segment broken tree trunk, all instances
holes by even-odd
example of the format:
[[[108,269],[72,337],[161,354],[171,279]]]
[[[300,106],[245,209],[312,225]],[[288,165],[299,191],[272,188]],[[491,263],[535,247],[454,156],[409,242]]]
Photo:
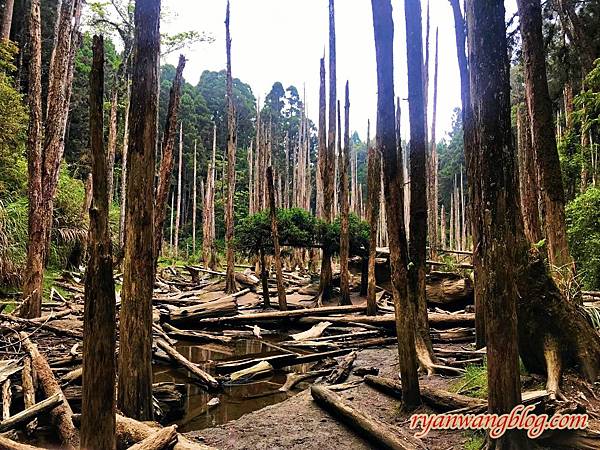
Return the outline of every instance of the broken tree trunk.
[[[162,428],[131,447],[127,450],[160,450],[171,447],[169,446],[177,441],[177,425],[173,425],[168,427]]]
[[[233,88],[233,82],[231,68],[231,46],[230,23],[230,4],[228,0],[227,5],[225,25],[226,29],[227,78],[227,87],[226,91],[227,103],[227,195],[225,221],[226,223],[226,252],[227,262],[225,291],[230,294],[236,292],[238,289],[235,277],[234,231],[234,199],[236,176],[235,166],[236,162],[236,152],[237,140],[236,119],[234,107]]]
[[[283,281],[281,256],[277,219],[277,211],[275,203],[275,195],[273,181],[273,171],[271,166],[269,166],[266,171],[267,179],[267,184],[271,222],[271,227],[274,250],[274,258],[276,273],[276,278],[279,306],[280,311],[284,311],[287,310],[287,306],[286,293]]]
[[[158,347],[167,353],[170,357],[200,380],[203,384],[212,389],[215,389],[219,387],[219,383],[216,379],[206,372],[199,368],[188,360],[174,348],[161,338],[157,342]]]
[[[62,404],[56,407],[52,410],[51,415],[56,426],[62,444],[65,448],[72,449],[78,449],[80,441],[78,433],[74,426],[72,419],[73,413],[61,390],[60,386],[55,378],[51,369],[45,357],[39,353],[37,346],[30,341],[27,334],[21,333],[22,342],[30,357],[32,362],[32,366],[36,374],[39,385],[47,398],[51,397],[56,394],[59,394],[63,400]]]
[[[217,137],[216,132],[216,123],[213,123],[213,130],[212,155],[208,168],[205,197],[203,208],[203,259],[205,267],[212,270],[216,269],[216,258],[214,245],[215,231],[214,210],[216,163],[216,141]]]
[[[6,418],[0,422],[0,432],[6,432],[20,425],[30,422],[40,415],[48,412],[67,401],[63,398],[61,393],[57,393],[52,396],[8,418]]]
[[[349,213],[350,211],[349,198],[348,174],[350,166],[350,147],[349,114],[350,109],[349,94],[349,84],[347,80],[345,90],[345,118],[344,145],[339,147],[340,182],[341,186],[340,194],[341,198],[341,215],[340,238],[340,288],[341,294],[340,305],[351,305],[349,279],[348,261],[350,252],[349,231]],[[338,119],[340,116],[340,109],[338,104]],[[341,135],[341,124],[339,130]]]
[[[180,123],[179,142],[178,167],[177,186],[176,209],[175,217],[174,234],[174,255],[175,261],[178,257],[179,249],[179,234],[181,221],[182,197],[182,183],[183,149],[183,122]]]
[[[314,400],[322,407],[343,420],[351,429],[356,430],[367,437],[380,448],[395,450],[411,450],[426,449],[425,445],[418,439],[396,427],[393,428],[377,419],[360,412],[353,407],[340,396],[329,389],[322,386],[314,385],[309,388]]]
[[[390,0],[372,0],[372,4],[376,50],[378,91],[377,110],[377,147],[382,156],[383,164],[387,227],[390,250],[390,259],[393,299],[396,313],[400,370],[403,382],[404,406],[409,409],[418,406],[420,402],[415,343],[414,307],[409,300],[407,284],[408,251],[404,223],[404,199],[403,192],[404,182],[402,161],[398,151],[400,143],[396,140],[396,121],[394,105],[393,58],[393,45],[394,27],[392,17],[392,9]]]
[[[154,227],[154,172],[155,164],[158,76],[160,49],[160,0],[138,0],[135,5],[135,37],[131,97],[127,187],[125,229],[125,243],[122,298],[120,313],[118,392],[118,408],[127,415],[142,420],[151,419],[153,415],[152,400],[152,297],[155,278]]]
[[[104,147],[103,126],[104,47],[103,37],[93,36],[93,63],[90,78],[90,134],[92,161],[93,189],[93,200],[89,211],[90,223],[88,242],[89,257],[85,279],[84,333],[83,344],[83,373],[81,443],[83,448],[115,449],[115,387],[116,367],[115,360],[116,338],[116,305],[112,261],[112,245],[109,226],[109,184],[107,176],[107,155]]]
[[[368,122],[367,140],[368,152],[368,218],[370,230],[369,241],[368,274],[367,305],[367,315],[375,315],[377,311],[376,298],[376,271],[375,273],[376,261],[377,233],[380,213],[381,181],[381,155],[375,147],[370,145],[370,122]]]

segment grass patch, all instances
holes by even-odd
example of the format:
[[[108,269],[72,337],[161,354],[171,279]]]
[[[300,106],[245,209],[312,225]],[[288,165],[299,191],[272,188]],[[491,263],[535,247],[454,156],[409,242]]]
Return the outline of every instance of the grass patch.
[[[485,363],[483,366],[475,365],[470,365],[465,368],[466,372],[450,386],[450,390],[455,393],[467,395],[477,398],[486,399],[488,392],[487,367]]]
[[[481,432],[468,432],[467,435],[467,440],[464,445],[464,450],[479,450],[483,448],[485,444],[485,435]]]

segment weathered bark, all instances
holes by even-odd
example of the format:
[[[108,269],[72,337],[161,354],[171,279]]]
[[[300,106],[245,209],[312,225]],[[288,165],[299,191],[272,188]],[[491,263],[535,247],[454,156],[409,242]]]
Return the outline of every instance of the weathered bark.
[[[396,314],[400,371],[403,382],[403,395],[405,408],[413,408],[420,404],[416,350],[415,351],[414,307],[409,300],[407,287],[408,279],[407,273],[408,253],[404,224],[403,167],[398,150],[399,143],[396,139],[394,101],[393,64],[393,43],[394,29],[391,2],[387,0],[372,0],[377,67],[378,98],[377,105],[377,147],[382,156],[383,164],[385,198],[390,254],[392,289]]]
[[[336,53],[335,16],[334,0],[329,0],[329,108],[327,140],[325,152],[324,164],[325,172],[321,172],[323,191],[323,219],[330,224],[333,219],[335,192],[335,178],[330,175],[335,173],[336,118],[337,102]],[[331,283],[332,277],[331,250],[324,247],[321,266],[320,289],[320,301],[326,301],[331,297],[332,289]],[[322,59],[321,72],[321,80],[320,115],[322,107],[324,116],[325,90],[325,73],[324,64]],[[319,118],[320,130],[325,128],[325,120],[321,129],[321,117]]]
[[[125,254],[123,276],[122,300],[120,312],[120,347],[119,354],[118,407],[126,415],[142,420],[149,420],[153,417],[152,400],[152,310],[151,305],[155,274],[154,231],[153,221],[154,217],[154,172],[155,162],[158,74],[160,47],[160,0],[137,0],[135,6],[135,36],[130,115],[130,128],[125,229]]]
[[[160,429],[140,442],[128,448],[128,450],[161,450],[170,447],[173,443],[177,441],[177,425],[173,425],[168,427]]]
[[[267,169],[267,186],[268,190],[272,237],[274,248],[274,258],[276,273],[277,290],[278,294],[279,306],[280,311],[283,311],[287,310],[287,304],[285,286],[284,288],[282,271],[281,252],[279,242],[279,237],[277,219],[277,212],[275,202],[275,195],[273,183],[273,171],[271,165]]]
[[[107,190],[109,194],[109,205],[112,204],[113,197],[114,175],[114,167],[116,151],[117,141],[118,119],[117,115],[118,111],[118,77],[115,77],[113,84],[111,96],[111,104],[109,116],[108,150],[107,155],[107,175],[108,181]]]
[[[518,148],[517,150],[518,160],[520,203],[523,220],[525,235],[530,243],[536,244],[541,241],[542,237],[540,222],[538,197],[539,189],[537,171],[538,167],[531,143],[531,131],[528,110],[523,110],[522,105],[517,105],[517,126]]]
[[[12,20],[14,5],[14,0],[6,0],[4,6],[4,10],[2,18],[2,21],[0,25],[0,41],[8,41],[10,37],[11,28],[12,24]]]
[[[177,185],[176,210],[175,216],[174,235],[174,256],[176,260],[179,252],[179,231],[181,222],[182,196],[182,177],[183,155],[183,123],[180,124],[179,143],[178,168]]]
[[[168,354],[170,358],[179,364],[201,381],[204,384],[209,388],[214,389],[218,387],[219,383],[215,378],[192,363],[182,355],[174,348],[162,339],[158,339],[157,346]]]
[[[523,48],[526,95],[531,123],[532,146],[539,170],[542,205],[542,212],[550,264],[557,268],[554,275],[558,283],[573,278],[575,267],[569,251],[567,238],[564,207],[565,203],[563,184],[555,133],[551,99],[549,95],[546,68],[544,43],[542,31],[542,12],[539,0],[518,0],[519,19]]]
[[[480,205],[478,183],[479,185],[477,142],[477,137],[474,131],[473,116],[470,88],[469,67],[466,50],[466,24],[461,11],[459,0],[450,0],[453,12],[455,27],[455,34],[458,62],[461,84],[461,96],[464,146],[467,177],[469,181],[468,191],[470,220],[473,245],[473,260],[475,283],[476,336],[476,347],[481,348],[485,346],[485,313],[483,289],[485,273],[482,268],[481,258],[479,254],[482,222],[482,215],[479,210]],[[449,237],[452,241],[452,232]]]
[[[21,337],[22,342],[31,359],[33,369],[35,373],[40,387],[46,398],[59,394],[63,400],[62,404],[52,410],[51,415],[58,432],[59,437],[64,448],[71,449],[75,449],[79,448],[79,435],[73,424],[72,417],[73,413],[61,390],[60,386],[55,378],[49,365],[45,357],[39,353],[36,345],[31,342],[27,334],[22,332]]]
[[[208,168],[205,197],[203,208],[203,258],[205,267],[214,270],[216,267],[216,259],[214,245],[214,208],[215,186],[216,142],[216,122],[213,126],[213,134],[212,157]]]
[[[83,448],[99,448],[112,449],[116,448],[115,433],[115,378],[116,374],[115,353],[116,342],[115,301],[115,289],[112,268],[112,252],[108,217],[109,213],[109,181],[107,177],[108,161],[104,145],[103,128],[104,43],[102,37],[93,36],[93,61],[90,79],[90,134],[92,161],[93,189],[93,198],[90,210],[89,257],[86,273],[85,288],[82,403],[81,443]]]
[[[345,126],[343,151],[341,145],[339,159],[340,163],[341,205],[340,249],[340,288],[341,294],[340,305],[348,305],[352,304],[350,297],[348,262],[350,249],[349,238],[349,214],[350,210],[349,199],[349,191],[348,174],[350,163],[350,149],[349,112],[350,108],[349,95],[349,83],[346,81],[345,94]],[[338,106],[338,117],[340,113]]]
[[[162,145],[162,157],[160,165],[158,184],[156,191],[156,196],[154,218],[154,242],[155,260],[157,260],[161,252],[163,237],[163,232],[167,200],[171,184],[171,177],[174,163],[173,156],[181,95],[182,74],[185,66],[186,61],[183,55],[180,55],[178,64],[171,88]]]
[[[125,231],[125,218],[126,202],[127,194],[126,196],[127,178],[127,166],[129,139],[129,119],[131,88],[129,79],[126,80],[127,86],[126,105],[124,123],[122,153],[121,182],[120,215],[119,238],[119,243],[122,250],[124,249]]]
[[[30,19],[30,61],[29,65],[30,85],[30,118],[28,142],[29,198],[29,220],[27,254],[27,260],[23,285],[23,303],[18,313],[23,317],[39,317],[41,312],[43,272],[49,250],[54,201],[57,188],[60,165],[64,148],[64,134],[66,128],[74,58],[78,42],[81,7],[80,0],[65,0],[61,5],[49,73],[46,122],[42,127],[41,86],[41,40],[40,3],[36,1],[31,2]]]
[[[423,88],[423,65],[422,42],[421,11],[420,0],[405,0],[405,19],[407,34],[407,51],[409,94],[410,142],[410,230],[409,255],[411,264],[408,273],[410,294],[416,313],[416,342],[417,352],[421,366],[429,373],[433,373],[434,357],[429,332],[429,326],[427,318],[427,306],[425,276],[426,272],[427,210],[427,163],[425,111],[425,94]]]
[[[196,252],[196,230],[197,208],[197,140],[194,143],[194,153],[193,176],[192,209],[192,252],[195,258]],[[201,192],[201,198],[203,197]],[[203,191],[203,189],[200,190]]]
[[[380,211],[381,183],[381,156],[377,148],[370,145],[370,121],[367,134],[368,158],[368,199],[367,212],[370,230],[369,241],[368,274],[367,311],[367,315],[375,315],[377,311],[376,296],[376,258],[377,234]]]
[[[23,368],[21,374],[22,383],[21,384],[23,391],[23,401],[25,409],[35,406],[35,390],[33,378],[33,373],[31,357],[30,356],[26,356],[23,361]],[[26,428],[27,432],[32,433],[35,429],[37,425],[37,421],[34,420],[26,424]]]
[[[226,244],[227,274],[225,291],[228,293],[235,293],[238,289],[235,277],[234,231],[234,199],[236,176],[235,166],[236,161],[237,132],[233,96],[233,82],[231,68],[231,38],[229,24],[230,26],[230,5],[228,0],[225,23],[226,27],[227,78],[227,122],[228,126],[227,133],[227,190],[226,213],[225,221],[226,223],[226,234],[225,238]]]
[[[471,91],[471,101],[479,143],[478,168],[479,186],[474,186],[472,190],[479,190],[481,200],[480,211],[485,214],[479,250],[486,276],[482,284],[486,299],[485,305],[489,412],[497,414],[508,413],[521,402],[521,390],[519,374],[519,357],[517,333],[517,296],[524,293],[517,290],[516,280],[518,260],[517,247],[520,237],[517,222],[520,218],[514,181],[514,157],[511,138],[509,69],[505,25],[505,10],[503,1],[484,2],[468,0],[467,5]],[[524,449],[529,447],[523,432],[512,430],[496,440],[490,439],[489,448],[508,449]]]
[[[438,71],[438,52],[439,48],[438,43],[438,34],[439,30],[436,27],[435,48],[434,77],[433,96],[433,104],[430,145],[430,151],[428,161],[428,224],[430,255],[431,259],[437,259],[437,250],[439,246],[438,207],[438,162],[436,136],[437,105]],[[427,89],[425,93],[427,98]]]

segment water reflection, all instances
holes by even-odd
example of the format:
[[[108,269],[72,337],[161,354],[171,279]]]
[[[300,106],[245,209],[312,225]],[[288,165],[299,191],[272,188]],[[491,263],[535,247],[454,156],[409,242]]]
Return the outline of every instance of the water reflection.
[[[269,375],[253,382],[225,386],[222,393],[208,393],[194,382],[181,370],[165,364],[157,364],[154,368],[154,382],[163,382],[167,381],[186,384],[185,415],[177,423],[181,432],[197,430],[225,423],[238,418],[245,414],[282,401],[294,394],[289,392],[280,392],[276,390],[286,382],[286,372],[278,370]],[[247,357],[271,356],[282,353],[258,339],[238,339],[229,345],[215,344],[207,344],[199,345],[187,342],[181,342],[176,345],[177,350],[192,362],[197,363],[206,370],[214,373],[214,362],[223,361],[230,361]],[[209,407],[208,402],[216,396],[219,400],[219,404]],[[307,367],[294,367],[295,372],[307,371]]]

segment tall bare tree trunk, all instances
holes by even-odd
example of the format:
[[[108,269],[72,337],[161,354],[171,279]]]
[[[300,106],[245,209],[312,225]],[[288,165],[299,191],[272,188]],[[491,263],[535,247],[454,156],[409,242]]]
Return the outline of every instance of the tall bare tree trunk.
[[[485,2],[477,0],[467,0],[471,95],[478,140],[480,144],[479,167],[481,197],[485,202],[485,218],[480,250],[484,269],[486,273],[484,289],[486,296],[486,329],[488,388],[488,407],[490,413],[501,414],[508,413],[521,402],[519,366],[519,355],[517,339],[517,298],[515,249],[518,243],[516,226],[518,209],[514,185],[514,156],[512,151],[510,115],[510,101],[504,3],[500,0]],[[489,442],[489,448],[506,449],[527,449],[528,445],[523,432],[514,430],[506,433],[499,439]]]
[[[182,194],[182,176],[183,154],[183,123],[180,124],[179,143],[178,170],[177,185],[176,212],[175,218],[174,241],[174,256],[176,260],[178,258],[179,250],[179,231],[181,223]]]
[[[118,78],[115,76],[111,96],[111,104],[109,116],[108,150],[107,159],[107,172],[108,184],[107,188],[109,195],[109,205],[112,204],[113,197],[114,175],[114,166],[117,143],[118,119]]]
[[[478,196],[480,192],[479,185],[477,142],[477,137],[474,131],[473,116],[471,101],[469,71],[469,67],[466,50],[466,24],[461,11],[459,0],[450,0],[454,18],[457,55],[461,84],[461,95],[464,144],[467,176],[469,183],[468,196],[470,207],[469,211],[473,244],[473,260],[475,283],[474,291],[475,301],[476,347],[481,348],[485,346],[485,310],[484,303],[485,299],[482,287],[485,283],[485,274],[482,268],[482,263],[479,255],[481,230],[483,225],[482,220],[483,216],[478,209],[481,202]],[[452,239],[452,231],[449,238]]]
[[[381,181],[381,156],[377,148],[370,145],[370,122],[369,122],[367,134],[368,162],[368,187],[367,214],[370,228],[369,243],[368,276],[367,311],[368,316],[377,314],[376,293],[376,259],[377,233],[380,213]]]
[[[192,242],[193,247],[192,251],[194,256],[196,255],[196,229],[197,207],[197,140],[194,143],[194,154],[193,177],[193,183],[192,206]]]
[[[136,0],[134,13],[135,29],[130,118],[130,129],[125,227],[125,247],[122,301],[120,312],[120,334],[118,393],[118,407],[126,416],[141,420],[151,420],[153,416],[152,399],[152,297],[155,274],[154,231],[154,178],[158,89],[158,74],[160,50],[160,33],[159,29],[161,0]]]
[[[392,9],[390,0],[372,0],[377,69],[378,94],[377,99],[377,146],[383,161],[384,185],[389,244],[392,288],[396,317],[396,326],[398,339],[399,363],[402,382],[402,397],[405,408],[410,409],[421,404],[417,368],[417,357],[415,348],[414,307],[409,300],[407,267],[408,263],[408,251],[404,227],[403,206],[403,166],[399,154],[399,143],[396,138],[396,130],[394,106],[393,61],[393,48],[394,26],[392,18]]]
[[[542,32],[542,16],[540,0],[517,0],[523,48],[526,95],[532,132],[532,144],[539,168],[541,193],[546,240],[548,244],[548,255],[550,263],[556,268],[555,275],[559,284],[573,277],[575,269],[569,250],[567,238],[564,207],[565,203],[563,184],[554,126],[551,100],[549,95],[546,68],[544,44]]]
[[[531,145],[531,132],[528,111],[523,109],[522,105],[517,105],[518,167],[519,171],[521,211],[523,217],[524,231],[528,241],[535,244],[542,240],[542,235],[540,222],[538,194],[539,195],[538,175],[537,171],[538,167],[536,163],[535,154]]]
[[[186,61],[184,56],[180,54],[178,64],[170,91],[169,102],[167,110],[167,114],[162,144],[162,156],[160,164],[158,184],[156,190],[156,196],[154,218],[154,242],[155,260],[157,261],[161,253],[163,238],[163,234],[168,195],[171,185],[171,179],[174,161],[173,155],[177,129],[178,118],[180,106],[181,94],[182,76]]]
[[[350,297],[349,276],[348,264],[350,249],[349,224],[349,214],[350,210],[349,199],[349,191],[348,174],[350,166],[350,147],[349,114],[350,110],[349,93],[349,83],[346,81],[345,94],[345,101],[344,140],[343,151],[341,145],[339,159],[340,163],[341,203],[341,223],[340,246],[340,267],[341,277],[340,286],[341,294],[340,305],[348,305],[352,304]],[[340,115],[338,105],[338,116]]]
[[[82,400],[81,443],[82,448],[100,448],[109,450],[116,448],[115,429],[115,417],[116,409],[115,388],[116,366],[115,356],[116,340],[116,328],[115,313],[116,308],[109,223],[109,180],[107,176],[108,163],[104,146],[103,124],[104,45],[102,37],[93,36],[93,62],[90,80],[90,131],[93,184],[93,201],[90,209],[89,252],[89,259],[86,272],[85,289]]]
[[[226,27],[227,78],[227,113],[228,125],[227,148],[227,181],[226,224],[226,244],[227,250],[226,287],[225,289],[227,293],[233,293],[238,290],[235,275],[234,233],[234,199],[236,175],[236,155],[237,137],[236,122],[233,98],[233,84],[231,68],[231,49],[230,20],[230,5],[228,0],[227,4],[226,19],[225,23]]]
[[[214,248],[214,208],[216,160],[216,122],[213,126],[213,138],[212,155],[208,169],[206,187],[205,198],[203,208],[203,258],[205,266],[213,271],[216,267],[216,260]]]
[[[416,344],[420,364],[431,374],[434,370],[434,357],[430,337],[426,295],[425,291],[427,224],[427,181],[426,167],[427,163],[425,111],[425,96],[423,88],[423,68],[421,10],[420,0],[405,0],[405,19],[407,34],[407,49],[409,96],[410,142],[410,232],[409,251],[411,266],[408,273],[410,293],[416,310],[417,327]]]
[[[67,123],[74,59],[79,41],[79,24],[81,12],[81,0],[65,0],[60,9],[55,39],[56,44],[53,50],[49,73],[46,120],[42,130],[41,85],[41,29],[38,1],[31,2],[30,23],[31,56],[30,61],[30,102],[31,116],[28,142],[29,162],[29,215],[27,257],[23,287],[23,302],[18,313],[23,317],[29,318],[40,317],[41,311],[43,280],[43,273],[49,249],[55,195],[57,190],[60,166],[64,149],[64,137]]]
[[[430,218],[428,221],[429,237],[430,253],[433,260],[437,257],[437,249],[439,245],[438,212],[438,161],[436,137],[437,104],[438,78],[438,34],[439,30],[436,27],[435,48],[434,77],[433,94],[433,105],[431,129],[430,150],[430,155],[428,160],[429,168],[428,172],[429,200],[428,214]]]
[[[129,79],[126,80],[127,86],[127,93],[125,114],[124,123],[124,131],[122,151],[122,163],[121,188],[120,211],[119,243],[121,249],[124,249],[125,229],[124,231],[125,221],[126,197],[127,175],[128,144],[129,140],[129,120],[130,102],[131,88]]]
[[[0,25],[0,41],[7,41],[10,39],[10,35],[12,23],[12,19],[14,6],[14,0],[6,0],[5,2],[3,15],[2,16],[2,21]]]
[[[277,217],[277,209],[275,203],[275,192],[273,180],[273,171],[271,166],[269,166],[266,171],[270,213],[272,237],[274,249],[274,258],[276,273],[277,290],[278,294],[279,308],[282,311],[287,310],[286,291],[283,282],[281,255],[279,240]]]

